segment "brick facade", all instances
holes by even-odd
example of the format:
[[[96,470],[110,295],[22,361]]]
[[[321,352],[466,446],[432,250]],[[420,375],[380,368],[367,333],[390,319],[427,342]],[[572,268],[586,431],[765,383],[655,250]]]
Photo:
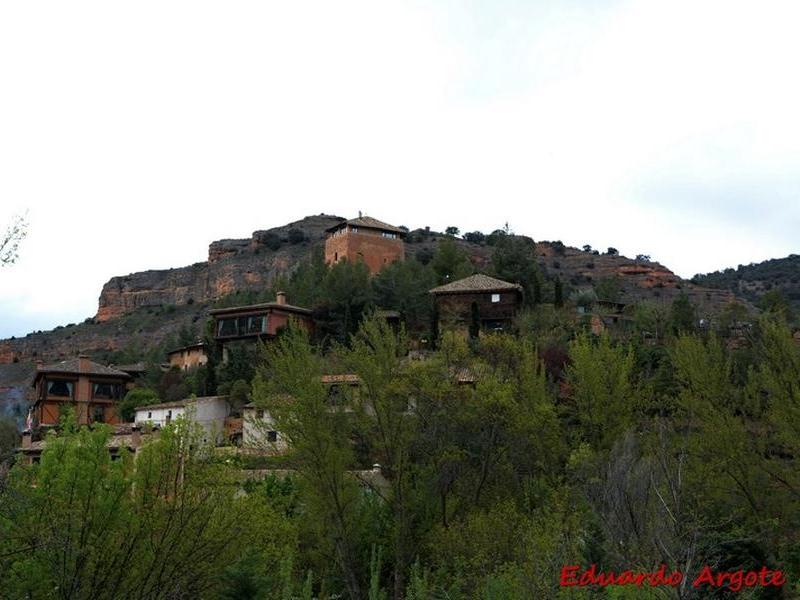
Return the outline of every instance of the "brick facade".
[[[405,245],[403,240],[404,232],[399,229],[368,217],[359,218],[344,222],[328,231],[325,247],[325,260],[328,265],[335,264],[343,260],[351,262],[365,262],[371,274],[377,273],[387,265],[405,258]]]

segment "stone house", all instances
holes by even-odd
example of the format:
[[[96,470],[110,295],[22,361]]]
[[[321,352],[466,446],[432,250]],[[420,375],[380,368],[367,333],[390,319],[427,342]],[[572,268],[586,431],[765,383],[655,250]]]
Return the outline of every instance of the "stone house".
[[[504,281],[482,274],[477,274],[431,289],[429,293],[434,296],[438,325],[440,329],[459,330],[474,336],[484,332],[504,331],[511,328],[514,319],[522,305],[523,295],[522,286]]]
[[[286,441],[277,429],[274,420],[268,411],[257,406],[252,402],[243,407],[242,447],[247,450],[253,450],[262,452],[266,454],[284,454],[289,447]]]
[[[158,430],[150,430],[143,432],[140,426],[132,424],[122,424],[114,426],[113,432],[106,445],[113,460],[127,450],[136,455],[140,448],[149,441],[157,439],[159,434]],[[22,435],[21,445],[17,450],[17,454],[22,464],[32,464],[40,462],[41,456],[47,444],[48,437],[36,439],[33,431],[25,431]],[[48,435],[57,435],[54,429]]]
[[[186,370],[207,364],[208,360],[208,354],[206,346],[203,342],[196,342],[196,343],[181,347],[167,353],[169,368],[177,368],[181,370]]]
[[[211,396],[205,397],[191,398],[177,401],[137,407],[135,417],[135,423],[140,426],[165,427],[179,417],[183,417],[190,422],[201,426],[204,431],[204,441],[211,441],[217,444],[221,443],[226,439],[227,421],[231,413],[231,408],[226,396]]]

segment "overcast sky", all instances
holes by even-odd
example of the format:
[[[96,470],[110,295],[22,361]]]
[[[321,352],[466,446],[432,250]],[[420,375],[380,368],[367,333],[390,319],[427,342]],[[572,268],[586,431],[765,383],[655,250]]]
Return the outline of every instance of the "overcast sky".
[[[339,2],[72,1],[0,2],[0,228],[16,213],[27,211],[31,229],[16,266],[0,270],[0,338],[78,321],[95,313],[101,285],[112,276],[148,269],[175,267],[205,260],[211,240],[236,237],[320,212],[351,217],[359,210],[393,224],[490,231],[508,222],[515,232],[574,245],[615,246],[624,254],[647,253],[683,276],[798,252],[800,217],[800,79],[798,75],[800,4],[795,1],[581,1]]]

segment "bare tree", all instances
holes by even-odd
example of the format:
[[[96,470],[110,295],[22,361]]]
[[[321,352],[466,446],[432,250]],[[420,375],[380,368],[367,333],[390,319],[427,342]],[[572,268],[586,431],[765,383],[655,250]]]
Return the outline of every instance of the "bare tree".
[[[28,223],[24,215],[16,215],[0,239],[0,267],[6,266],[15,263],[18,258],[18,250],[20,242],[27,236]]]

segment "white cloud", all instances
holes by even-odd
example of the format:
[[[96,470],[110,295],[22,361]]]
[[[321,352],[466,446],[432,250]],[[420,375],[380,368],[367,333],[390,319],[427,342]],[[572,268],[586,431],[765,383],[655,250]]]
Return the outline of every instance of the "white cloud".
[[[678,2],[547,3],[255,2],[142,2],[4,3],[0,8],[0,75],[7,91],[0,99],[0,219],[27,206],[32,228],[19,264],[0,273],[0,336],[77,320],[94,313],[101,284],[112,275],[203,261],[208,243],[321,212],[350,215],[361,209],[389,221],[407,225],[492,230],[508,220],[517,232],[578,245],[615,246],[625,253],[648,252],[683,275],[790,253],[800,215],[797,199],[800,82],[792,75],[800,43],[793,30],[800,8],[792,2]]]

